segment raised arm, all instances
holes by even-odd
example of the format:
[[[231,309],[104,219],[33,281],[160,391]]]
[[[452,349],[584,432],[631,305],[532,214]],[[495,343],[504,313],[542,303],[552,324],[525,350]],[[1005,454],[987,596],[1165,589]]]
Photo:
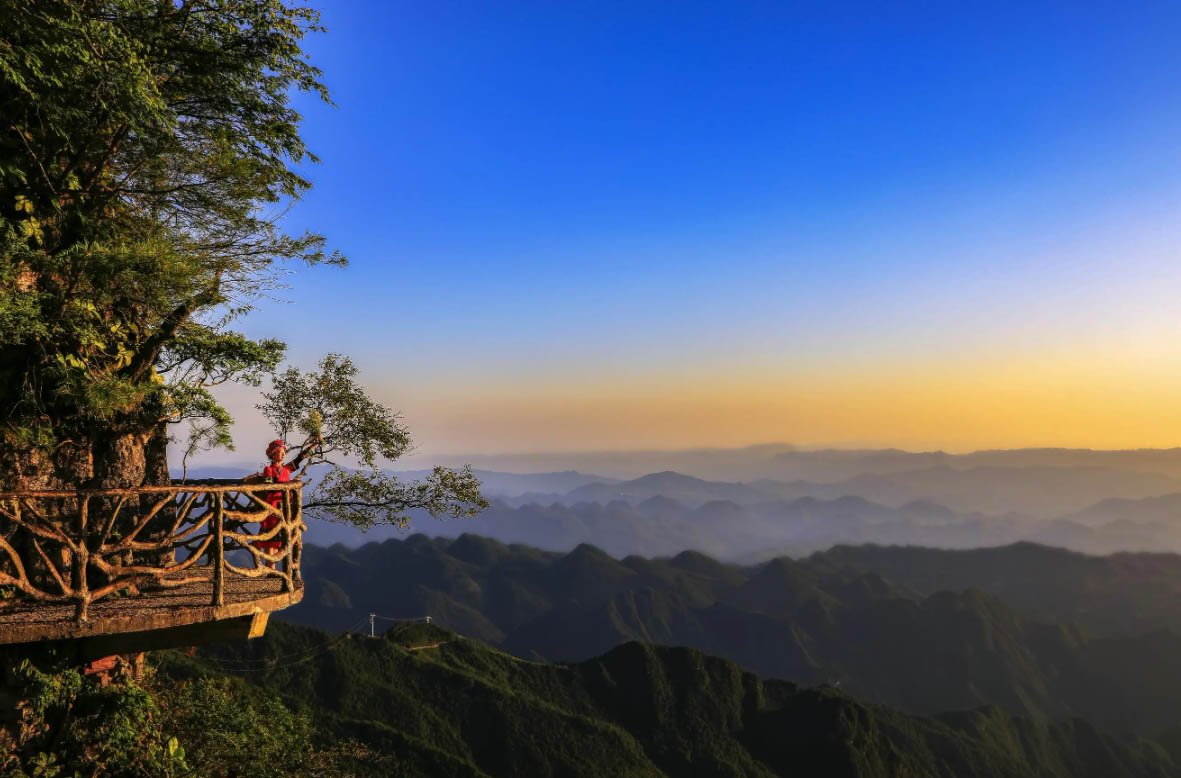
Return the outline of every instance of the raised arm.
[[[312,451],[321,443],[318,437],[313,437],[306,442],[301,448],[299,453],[286,465],[292,472],[297,471],[301,464],[310,456]]]

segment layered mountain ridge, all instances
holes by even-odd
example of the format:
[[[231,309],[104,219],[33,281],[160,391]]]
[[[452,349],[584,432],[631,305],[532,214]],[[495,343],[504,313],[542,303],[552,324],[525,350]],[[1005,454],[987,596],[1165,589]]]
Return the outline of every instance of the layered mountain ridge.
[[[807,690],[787,681],[762,680],[730,662],[689,649],[626,643],[601,656],[571,666],[525,662],[430,624],[401,625],[375,640],[356,635],[344,640],[323,633],[279,624],[260,640],[211,647],[195,659],[174,654],[159,670],[175,680],[220,673],[235,666],[265,693],[279,695],[292,706],[311,711],[317,738],[356,743],[352,775],[503,776],[757,776],[820,775],[844,778],[956,776],[988,778],[1148,778],[1179,774],[1169,752],[1159,744],[1115,738],[1080,720],[1042,722],[1011,716],[995,707],[923,717],[864,703],[831,686]]]
[[[955,553],[909,549],[839,549],[802,560],[782,558],[757,566],[728,565],[692,551],[661,560],[634,556],[618,559],[588,544],[562,555],[467,535],[455,540],[415,537],[360,548],[309,548],[305,556],[306,600],[284,616],[309,625],[339,629],[369,611],[391,617],[432,616],[437,622],[526,658],[580,662],[631,640],[690,647],[725,657],[764,677],[788,679],[805,684],[839,683],[856,696],[923,714],[995,704],[1015,714],[1055,719],[1077,715],[1114,730],[1152,734],[1181,721],[1181,610],[1171,605],[1173,587],[1181,587],[1181,558],[1153,565],[1151,555],[1100,559],[1024,544],[994,551],[979,564],[957,564]],[[1023,587],[996,588],[1003,570],[1028,568]],[[959,577],[938,578],[938,563],[914,564],[910,558],[924,552]],[[1087,580],[1107,592],[1102,599],[1089,598]],[[1155,591],[1156,606],[1134,604]]]

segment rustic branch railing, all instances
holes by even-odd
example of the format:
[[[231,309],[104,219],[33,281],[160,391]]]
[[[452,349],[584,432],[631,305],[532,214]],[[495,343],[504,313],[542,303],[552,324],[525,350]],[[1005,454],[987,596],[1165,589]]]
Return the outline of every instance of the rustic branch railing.
[[[124,490],[95,490],[0,492],[0,591],[7,590],[9,596],[50,603],[74,603],[76,620],[86,621],[90,603],[121,593],[133,595],[144,588],[172,588],[209,580],[211,604],[223,605],[226,576],[280,579],[282,592],[293,592],[300,584],[299,570],[302,539],[301,483],[245,484],[235,481],[202,481]],[[260,526],[271,516],[275,525],[264,532]]]

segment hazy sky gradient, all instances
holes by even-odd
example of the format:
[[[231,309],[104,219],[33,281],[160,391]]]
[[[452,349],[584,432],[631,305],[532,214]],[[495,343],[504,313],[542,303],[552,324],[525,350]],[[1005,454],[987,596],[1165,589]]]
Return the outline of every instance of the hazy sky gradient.
[[[307,171],[316,188],[287,217],[292,228],[320,230],[353,261],[351,268],[297,273],[283,303],[268,303],[244,325],[251,335],[283,335],[301,366],[332,350],[353,355],[376,397],[404,411],[425,453],[729,445],[773,441],[949,448],[1043,445],[1118,447],[1181,445],[1181,58],[1181,4],[980,4],[859,5],[760,3],[347,3],[329,4],[323,16],[329,31],[308,44],[338,103],[332,110],[302,98],[308,143],[323,161]],[[266,433],[243,411],[242,448]]]

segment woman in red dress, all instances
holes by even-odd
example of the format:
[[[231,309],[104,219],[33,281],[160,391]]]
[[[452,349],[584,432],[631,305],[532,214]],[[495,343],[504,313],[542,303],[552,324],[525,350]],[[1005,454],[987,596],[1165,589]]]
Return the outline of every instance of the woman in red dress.
[[[283,464],[287,448],[285,441],[278,439],[271,442],[267,448],[267,456],[271,463],[260,472],[244,480],[248,483],[286,483],[291,481],[292,474],[297,470],[311,447],[307,446],[289,463]],[[271,539],[254,541],[251,545],[269,554],[274,554],[282,548],[282,541],[277,535]],[[269,505],[278,510],[282,511],[283,491],[266,492],[262,497]],[[276,528],[280,522],[279,516],[268,514],[260,524],[259,533],[264,534]],[[274,563],[266,561],[267,567],[274,567]]]

